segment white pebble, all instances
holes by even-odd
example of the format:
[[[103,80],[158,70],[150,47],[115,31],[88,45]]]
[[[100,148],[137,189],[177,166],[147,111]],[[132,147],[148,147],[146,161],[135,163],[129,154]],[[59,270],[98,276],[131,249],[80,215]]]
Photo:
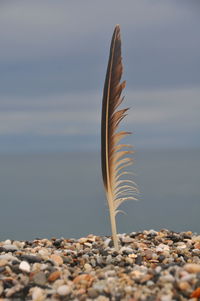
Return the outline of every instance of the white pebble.
[[[57,293],[61,296],[65,296],[69,294],[70,294],[71,290],[71,288],[70,287],[66,285],[64,285],[60,286],[57,290]]]
[[[9,260],[7,261],[11,260],[9,261],[13,260],[11,261],[15,260],[18,260],[17,257],[14,256],[9,254],[2,254],[4,255],[0,255],[0,260]]]
[[[171,301],[172,300],[172,296],[170,295],[163,295],[160,300],[163,301]]]
[[[107,248],[109,244],[110,244],[111,240],[112,239],[108,238],[104,241],[104,244]]]
[[[133,238],[129,237],[123,237],[122,240],[123,243],[132,243],[133,242]]]
[[[163,282],[174,282],[175,280],[175,278],[170,274],[162,276],[161,276],[159,280]]]
[[[19,249],[14,245],[10,244],[7,244],[3,245],[3,248],[7,250],[10,250],[15,251]]]
[[[28,262],[24,261],[22,261],[19,266],[19,269],[25,272],[30,272],[30,266]]]
[[[6,245],[10,245],[11,244],[11,240],[9,239],[8,239],[4,241],[5,246]]]
[[[35,301],[41,301],[45,299],[45,297],[42,289],[38,287],[35,287],[31,289],[32,295],[32,300]]]
[[[146,284],[147,286],[148,287],[155,285],[156,284],[152,281],[150,279],[149,282],[148,280]]]
[[[84,266],[84,268],[86,272],[90,272],[92,270],[92,266],[90,264],[86,263]]]
[[[169,246],[161,243],[162,244],[159,244],[156,248],[156,252],[170,251],[169,250]]]
[[[200,235],[196,236],[194,236],[192,237],[192,241],[196,242],[200,242]]]

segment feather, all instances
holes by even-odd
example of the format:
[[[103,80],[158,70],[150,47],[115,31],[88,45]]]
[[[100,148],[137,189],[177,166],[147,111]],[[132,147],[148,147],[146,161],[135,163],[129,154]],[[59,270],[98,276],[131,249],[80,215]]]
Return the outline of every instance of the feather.
[[[124,171],[124,168],[132,164],[133,159],[126,156],[133,153],[132,146],[125,144],[119,144],[122,138],[132,133],[123,131],[117,132],[117,128],[122,120],[127,114],[128,108],[119,110],[116,110],[123,101],[125,97],[121,97],[121,93],[125,86],[125,81],[121,82],[120,83],[123,70],[121,52],[121,47],[120,28],[118,24],[115,28],[112,39],[110,49],[110,53],[105,81],[103,94],[102,109],[101,138],[101,151],[102,171],[103,181],[109,208],[113,241],[115,249],[119,251],[119,246],[118,242],[115,215],[119,212],[118,208],[124,201],[132,199],[132,200],[136,200],[136,199],[133,193],[137,193],[137,188],[134,182],[129,180],[124,180],[123,176],[130,173]]]

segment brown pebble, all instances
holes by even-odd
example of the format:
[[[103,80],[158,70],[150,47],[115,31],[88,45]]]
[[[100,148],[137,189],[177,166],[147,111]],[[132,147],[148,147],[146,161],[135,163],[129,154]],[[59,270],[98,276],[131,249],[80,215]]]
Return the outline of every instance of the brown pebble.
[[[149,274],[144,275],[141,279],[140,282],[140,283],[144,283],[153,278],[153,275]]]
[[[192,298],[196,298],[200,297],[200,287],[199,287],[194,291],[193,291],[190,297]]]
[[[200,249],[200,242],[196,242],[194,245],[195,249]]]
[[[53,282],[60,277],[61,274],[60,271],[57,270],[53,272],[49,275],[48,280],[49,282]]]
[[[150,250],[146,250],[144,251],[146,259],[148,260],[152,259],[152,254],[154,253]]]
[[[92,282],[93,282],[94,278],[92,275],[88,274],[83,274],[76,276],[73,281],[75,285],[76,284],[83,284],[87,286],[87,287],[91,286]]]
[[[88,290],[88,294],[90,298],[96,298],[98,296],[98,292],[93,288],[89,288]]]
[[[186,291],[190,289],[191,287],[189,283],[185,281],[183,281],[178,284],[178,285],[181,291]]]
[[[200,264],[190,263],[189,263],[184,266],[184,267],[187,272],[192,273],[199,273],[200,271]]]
[[[0,262],[0,267],[2,267],[8,264],[8,261],[5,259],[1,259]]]
[[[50,257],[52,261],[53,260],[56,264],[61,265],[63,264],[63,260],[61,256],[54,254],[53,253]]]

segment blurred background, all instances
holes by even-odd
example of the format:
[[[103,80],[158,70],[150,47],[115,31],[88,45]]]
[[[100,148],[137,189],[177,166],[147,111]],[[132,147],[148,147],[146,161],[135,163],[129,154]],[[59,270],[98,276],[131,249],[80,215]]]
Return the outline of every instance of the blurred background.
[[[132,108],[121,127],[134,133],[127,141],[135,146],[134,180],[139,185],[140,191],[139,202],[127,202],[122,208],[128,215],[118,215],[118,232],[130,232],[139,230],[168,228],[175,231],[191,230],[200,233],[199,215],[200,209],[200,117],[200,42],[199,35],[200,21],[199,17],[200,5],[199,0],[160,0],[92,1],[36,0],[32,1],[20,0],[1,0],[0,7],[0,239],[32,239],[36,237],[79,237],[92,233],[102,235],[110,235],[110,225],[108,211],[101,178],[100,153],[100,130],[102,93],[112,33],[116,24],[121,26],[124,73],[123,77],[127,82],[124,105]]]

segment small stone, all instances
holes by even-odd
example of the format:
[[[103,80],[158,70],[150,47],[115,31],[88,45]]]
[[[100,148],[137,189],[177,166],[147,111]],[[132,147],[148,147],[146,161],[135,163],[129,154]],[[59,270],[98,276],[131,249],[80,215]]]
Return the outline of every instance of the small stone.
[[[139,254],[135,260],[135,262],[137,265],[141,265],[142,263],[143,257],[140,255]]]
[[[99,292],[101,293],[101,291],[102,293],[106,285],[106,281],[104,280],[99,280],[99,281],[93,284],[93,288]]]
[[[200,235],[196,236],[194,236],[192,237],[192,241],[196,242],[200,242]]]
[[[151,280],[150,280],[148,282],[147,280],[146,286],[148,287],[150,287],[156,284]]]
[[[93,288],[89,288],[88,291],[88,296],[93,299],[97,297],[99,295],[97,291]]]
[[[24,287],[20,284],[18,284],[16,285],[11,288],[9,288],[6,292],[6,297],[10,297],[14,295],[14,294],[19,291]]]
[[[104,296],[99,296],[94,300],[99,301],[109,301],[109,298],[108,298]]]
[[[150,250],[145,250],[145,256],[147,260],[153,259],[152,258],[152,254],[154,253]]]
[[[19,269],[25,272],[28,272],[29,274],[30,270],[30,266],[28,262],[24,261],[22,261],[19,266]]]
[[[122,237],[122,242],[125,243],[132,243],[134,241],[133,238],[126,236],[124,237]]]
[[[156,252],[170,251],[169,250],[169,246],[165,244],[161,244],[163,243],[159,244],[156,248]]]
[[[185,291],[190,290],[191,287],[189,283],[185,281],[183,281],[178,284],[178,285],[181,291]]]
[[[32,300],[35,301],[41,301],[45,300],[45,296],[43,290],[41,288],[37,287],[32,287],[34,288],[30,288],[32,289],[30,290],[32,294]]]
[[[142,282],[142,284],[148,281],[153,278],[153,275],[149,274],[144,275],[141,279],[140,282],[141,284]]]
[[[39,256],[31,255],[23,255],[22,258],[23,260],[28,262],[31,263],[38,263],[42,261],[42,260]]]
[[[133,254],[129,254],[128,257],[133,259],[137,258],[137,254],[131,253]]]
[[[124,247],[126,246],[123,247],[120,249],[120,253],[131,254],[133,253],[133,249],[129,247]]]
[[[63,260],[61,256],[54,254],[53,253],[50,257],[52,261],[53,260],[57,265],[62,265],[63,264]]]
[[[45,276],[44,272],[40,272],[36,273],[33,277],[33,281],[37,284],[40,285],[44,285],[46,282],[46,274]]]
[[[168,282],[174,282],[175,280],[175,278],[170,274],[166,274],[168,275],[164,275],[160,277],[160,281],[165,282],[163,283]]]
[[[200,264],[190,263],[187,264],[186,263],[184,267],[187,272],[192,273],[199,273],[200,271]]]
[[[60,277],[60,271],[57,270],[53,272],[49,275],[48,280],[49,282],[53,282]]]
[[[110,245],[110,244],[112,240],[109,238],[107,238],[104,242],[105,247],[111,246]]]
[[[83,237],[84,238],[80,238],[79,241],[78,239],[79,243],[83,244],[88,241],[88,239]]]
[[[106,259],[106,264],[108,264],[108,265],[112,263],[112,256],[110,255],[108,255]]]
[[[199,298],[200,296],[200,287],[199,287],[194,291],[193,291],[190,297],[193,298]]]
[[[4,289],[3,285],[4,284],[0,283],[0,297],[2,293],[3,293]]]
[[[200,242],[196,242],[194,245],[195,249],[200,249]]]
[[[74,284],[84,284],[84,285],[89,287],[92,283],[94,281],[94,277],[92,275],[88,274],[83,274],[76,276],[73,281]]]
[[[0,267],[2,267],[8,264],[8,261],[5,259],[0,259]]]
[[[92,267],[95,267],[96,265],[96,263],[95,258],[94,260],[92,257],[91,262]]]
[[[10,239],[8,239],[4,241],[4,244],[7,245],[11,245],[12,243]]]
[[[71,287],[67,285],[63,285],[61,286],[57,289],[57,293],[61,296],[65,296],[70,294],[71,292]]]
[[[0,260],[4,259],[10,261],[18,260],[16,259],[18,258],[14,256],[9,254],[2,254],[4,255],[0,255]]]
[[[22,241],[14,241],[13,244],[14,245],[19,249],[23,249],[25,245],[25,242],[24,241],[20,242]]]
[[[159,299],[162,301],[172,301],[173,300],[171,295],[164,295]]]
[[[3,247],[5,250],[13,252],[13,251],[17,251],[19,249],[14,245],[10,244],[7,244],[3,245]]]
[[[43,248],[44,249],[40,249],[38,252],[38,254],[44,257],[48,256],[49,255],[49,251],[47,249]]]
[[[124,291],[129,294],[133,291],[133,288],[129,285],[128,285],[124,287]]]
[[[90,264],[86,263],[84,266],[85,271],[88,273],[92,271],[92,266]]]

